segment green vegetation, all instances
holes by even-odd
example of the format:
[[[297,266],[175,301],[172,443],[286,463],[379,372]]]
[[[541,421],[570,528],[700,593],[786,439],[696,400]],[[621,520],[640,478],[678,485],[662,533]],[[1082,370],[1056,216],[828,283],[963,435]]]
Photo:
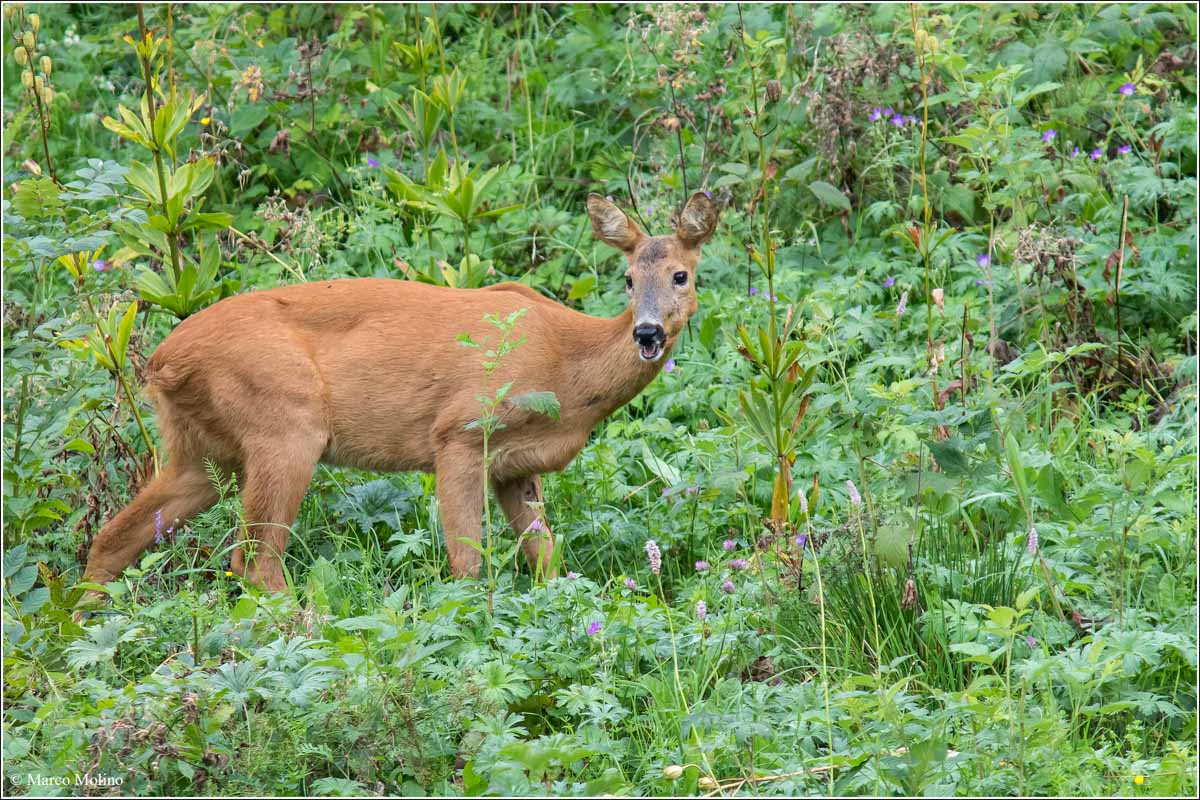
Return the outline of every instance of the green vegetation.
[[[3,11],[4,763],[8,792],[166,794],[735,794],[1188,795],[1197,788],[1196,12],[1184,4],[915,6],[495,6],[6,4]],[[231,294],[306,280],[377,275],[468,287],[515,279],[584,312],[611,317],[625,305],[619,256],[592,239],[583,204],[589,190],[612,196],[653,234],[666,233],[683,198],[700,188],[725,208],[698,271],[700,309],[651,387],[601,425],[569,468],[544,483],[566,577],[539,584],[514,558],[517,542],[492,512],[485,581],[449,580],[431,476],[319,469],[290,541],[291,594],[265,596],[227,572],[241,512],[234,476],[213,475],[223,498],[107,586],[107,608],[74,621],[90,537],[158,467],[156,420],[139,383],[145,360],[179,320]]]

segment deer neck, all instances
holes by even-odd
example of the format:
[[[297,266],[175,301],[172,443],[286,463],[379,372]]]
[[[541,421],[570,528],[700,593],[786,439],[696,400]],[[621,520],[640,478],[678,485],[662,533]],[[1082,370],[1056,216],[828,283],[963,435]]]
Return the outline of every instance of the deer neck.
[[[642,361],[632,340],[633,312],[627,308],[622,314],[610,319],[596,319],[573,349],[573,364],[567,373],[573,376],[571,396],[576,399],[578,418],[587,421],[591,427],[631,400],[647,386],[667,361],[674,340],[668,340],[659,359],[652,362]]]

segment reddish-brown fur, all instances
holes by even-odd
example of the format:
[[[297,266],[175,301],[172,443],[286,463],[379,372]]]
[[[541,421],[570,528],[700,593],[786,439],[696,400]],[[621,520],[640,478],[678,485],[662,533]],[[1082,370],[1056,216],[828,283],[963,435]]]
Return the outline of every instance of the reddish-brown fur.
[[[512,381],[510,397],[529,391],[553,391],[561,406],[559,420],[509,406],[502,409],[504,428],[492,437],[491,487],[515,532],[524,534],[541,514],[541,473],[563,469],[585,444],[594,425],[639,393],[653,378],[665,358],[644,362],[632,337],[634,311],[657,305],[669,349],[695,307],[694,281],[672,289],[669,276],[682,269],[693,276],[700,248],[715,227],[716,209],[699,193],[685,207],[675,236],[647,238],[615,206],[593,194],[587,202],[597,236],[625,252],[635,280],[630,309],[612,319],[595,318],[567,308],[520,284],[507,283],[476,290],[457,290],[398,280],[350,279],[296,285],[228,298],[180,323],[147,363],[147,387],[154,401],[169,460],[164,470],[98,533],[90,551],[85,580],[111,581],[154,540],[156,511],[167,524],[181,522],[211,506],[218,497],[206,474],[205,458],[239,477],[248,539],[233,556],[233,569],[272,592],[287,588],[281,560],[298,508],[319,462],[384,471],[418,470],[436,473],[438,500],[453,575],[478,576],[481,554],[467,542],[480,542],[483,497],[481,432],[465,426],[482,415],[477,395],[484,391],[480,353],[455,341],[459,334],[495,341],[499,333],[483,316],[527,309],[515,332],[526,340],[503,360],[487,391]],[[534,568],[549,573],[554,543],[547,526],[545,535],[525,535],[523,549]],[[649,247],[655,257],[638,259]]]

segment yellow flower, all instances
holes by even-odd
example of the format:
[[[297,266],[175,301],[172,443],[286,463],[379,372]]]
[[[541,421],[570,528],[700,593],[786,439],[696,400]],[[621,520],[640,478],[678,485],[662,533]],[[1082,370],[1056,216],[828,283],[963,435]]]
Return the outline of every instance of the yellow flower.
[[[203,125],[209,125],[211,121],[210,117],[206,116],[200,119],[200,124]]]
[[[231,571],[225,571],[225,573],[224,573],[226,577],[233,577],[234,573]]]
[[[1133,781],[1136,785],[1140,785],[1144,784],[1145,779],[1145,775],[1134,775]]]

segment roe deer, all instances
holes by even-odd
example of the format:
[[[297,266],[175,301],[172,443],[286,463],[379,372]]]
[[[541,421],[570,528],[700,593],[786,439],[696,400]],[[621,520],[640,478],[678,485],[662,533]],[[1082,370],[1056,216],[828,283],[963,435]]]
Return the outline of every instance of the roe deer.
[[[478,577],[482,523],[482,432],[466,426],[480,416],[481,365],[478,352],[455,341],[464,331],[478,341],[495,332],[483,318],[528,309],[515,329],[526,341],[502,360],[489,391],[511,380],[511,396],[530,391],[553,391],[561,405],[559,420],[515,407],[504,408],[504,427],[492,436],[491,487],[515,533],[542,532],[522,539],[524,552],[537,573],[553,577],[553,539],[542,518],[541,473],[564,469],[585,444],[593,426],[638,394],[651,381],[696,307],[694,276],[700,248],[716,228],[718,210],[703,192],[688,199],[673,235],[648,238],[615,204],[593,193],[586,201],[595,236],[626,254],[629,307],[612,320],[581,314],[514,282],[466,291],[391,279],[343,279],[290,286],[226,298],[180,323],[147,362],[146,385],[155,404],[168,459],[163,471],[96,534],[83,579],[100,583],[112,580],[156,539],[156,519],[180,523],[216,503],[217,493],[206,474],[205,459],[240,477],[245,524],[231,568],[266,591],[286,590],[282,559],[292,525],[318,462],[383,471],[432,470],[452,575]]]

